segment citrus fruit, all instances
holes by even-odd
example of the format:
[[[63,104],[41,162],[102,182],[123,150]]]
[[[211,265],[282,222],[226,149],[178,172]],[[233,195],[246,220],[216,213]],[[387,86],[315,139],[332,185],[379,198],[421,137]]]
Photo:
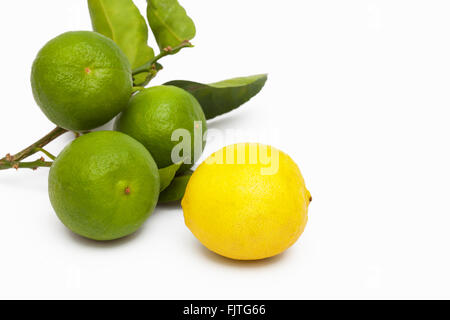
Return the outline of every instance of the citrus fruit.
[[[182,203],[186,225],[200,242],[213,252],[229,258],[240,260],[256,260],[274,256],[282,252],[295,243],[302,233],[307,222],[307,212],[311,197],[305,186],[304,180],[298,167],[288,155],[272,147],[259,144],[247,144],[233,145],[222,149],[212,155],[199,166],[189,181]]]
[[[206,132],[206,123],[205,116],[200,105],[197,101],[191,94],[184,90],[173,86],[158,86],[145,89],[133,96],[127,108],[120,114],[115,123],[115,129],[125,133],[133,137],[139,141],[150,151],[160,169],[168,166],[181,160],[186,160],[180,171],[184,171],[192,166],[200,156],[205,144],[202,138],[202,132]],[[185,153],[179,152],[180,159],[172,159],[172,150],[178,144],[187,142]],[[180,139],[178,137],[172,138],[173,133],[180,128],[187,136]],[[196,152],[196,145],[200,152]]]
[[[31,81],[34,98],[46,116],[53,122],[59,126],[69,130],[79,131],[92,129],[101,126],[110,120],[126,107],[132,92],[132,79],[131,68],[126,56],[112,40],[97,33],[85,31],[65,33],[49,41],[39,52],[33,64],[31,76]]]
[[[149,152],[138,142],[132,138],[119,132],[109,131],[100,131],[87,134],[76,139],[61,152],[52,165],[49,176],[49,196],[53,207],[60,220],[72,231],[82,236],[97,240],[110,240],[120,238],[130,234],[137,230],[149,216],[156,205],[159,193],[159,176],[157,167]]]

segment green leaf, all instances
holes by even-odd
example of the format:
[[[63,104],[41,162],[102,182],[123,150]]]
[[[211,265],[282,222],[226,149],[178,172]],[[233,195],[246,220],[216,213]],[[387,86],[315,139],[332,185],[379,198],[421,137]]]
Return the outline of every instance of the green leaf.
[[[149,23],[160,49],[162,50],[168,47],[175,47],[182,43],[185,40],[190,40],[194,38],[196,33],[195,25],[191,18],[186,13],[185,9],[181,6],[177,0],[147,0],[148,4],[147,9],[147,15]]]
[[[154,50],[147,45],[148,37],[148,29],[145,19],[141,14],[139,10],[135,5],[132,0],[88,0],[88,3],[93,29],[97,32],[102,34],[112,39],[122,50],[128,58],[133,69],[144,64],[154,57]],[[142,83],[148,75],[144,73],[138,75],[135,80],[135,83]]]
[[[195,82],[182,80],[172,81],[165,83],[165,85],[172,85],[183,89],[194,95],[202,107],[207,119],[211,119],[231,111],[237,108],[259,93],[264,86],[267,80],[267,74],[262,74],[246,77],[236,78],[210,84],[203,84]]]
[[[192,171],[186,171],[183,175],[175,177],[171,183],[164,191],[160,193],[158,203],[167,203],[171,202],[180,201],[183,197],[189,180],[193,173]]]
[[[160,181],[160,192],[167,188],[171,183],[174,178],[176,173],[183,163],[181,161],[180,163],[174,164],[165,168],[159,169]]]

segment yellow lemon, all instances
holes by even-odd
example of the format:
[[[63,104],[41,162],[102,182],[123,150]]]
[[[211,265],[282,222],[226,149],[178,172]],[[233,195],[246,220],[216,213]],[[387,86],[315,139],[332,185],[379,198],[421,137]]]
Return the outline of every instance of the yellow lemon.
[[[243,260],[256,260],[274,256],[284,251],[297,241],[306,226],[308,207],[312,197],[306,188],[303,177],[296,163],[286,154],[272,147],[260,144],[245,143],[228,146],[213,154],[199,166],[190,179],[182,203],[186,225],[200,242],[213,252],[232,259]]]

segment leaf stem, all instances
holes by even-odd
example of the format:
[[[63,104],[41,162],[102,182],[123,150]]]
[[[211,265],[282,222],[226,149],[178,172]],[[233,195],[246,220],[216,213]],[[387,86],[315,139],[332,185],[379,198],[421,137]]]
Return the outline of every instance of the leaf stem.
[[[185,40],[179,45],[173,48],[169,46],[169,47],[163,49],[160,53],[145,64],[133,70],[133,76],[146,72],[150,72],[152,66],[162,58],[166,56],[175,54],[181,50],[181,49],[189,47],[193,47],[193,45],[187,40]]]
[[[40,151],[47,155],[49,157],[53,159],[55,158],[54,156],[43,148],[45,146],[52,141],[66,132],[68,131],[60,127],[57,127],[40,139],[26,148],[19,152],[13,155],[9,154],[9,153],[4,157],[0,159],[0,170],[8,169],[13,168],[17,169],[20,168],[29,168],[33,169],[39,167],[50,167],[52,162],[47,162],[42,158],[32,162],[21,162],[21,160],[27,158],[36,153]]]

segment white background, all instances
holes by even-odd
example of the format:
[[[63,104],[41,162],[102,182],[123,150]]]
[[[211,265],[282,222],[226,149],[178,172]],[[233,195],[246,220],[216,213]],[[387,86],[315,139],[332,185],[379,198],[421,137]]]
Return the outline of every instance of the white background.
[[[164,59],[165,69],[153,83],[159,84],[176,78],[210,82],[232,77],[268,72],[271,76],[261,94],[239,110],[209,123],[210,128],[241,130],[235,137],[228,131],[226,141],[209,141],[204,156],[233,141],[258,141],[272,144],[288,153],[299,165],[314,199],[310,207],[308,226],[300,240],[285,253],[275,258],[258,262],[236,262],[218,256],[204,249],[185,226],[181,209],[176,205],[159,207],[139,232],[125,239],[108,243],[88,241],[72,234],[59,222],[50,205],[47,194],[47,169],[0,171],[0,298],[148,298],[152,299],[241,298],[450,298],[450,205],[449,96],[450,80],[450,3],[446,1],[385,0],[381,1],[341,1],[183,0],[183,4],[197,25],[196,47]],[[53,126],[34,103],[29,82],[30,67],[37,52],[50,38],[69,30],[90,30],[90,22],[86,2],[78,0],[5,1],[0,12],[0,86],[1,90],[0,153],[16,152],[51,130]],[[67,134],[48,147],[56,154],[73,136]],[[143,9],[146,1],[138,0],[138,5]]]

